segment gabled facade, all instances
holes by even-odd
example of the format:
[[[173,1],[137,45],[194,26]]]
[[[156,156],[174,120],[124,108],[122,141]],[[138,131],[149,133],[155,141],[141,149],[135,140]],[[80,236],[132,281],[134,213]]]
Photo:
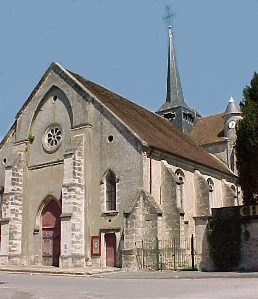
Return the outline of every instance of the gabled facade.
[[[169,240],[176,238],[181,241],[193,234],[197,239],[198,264],[205,269],[207,252],[202,250],[207,217],[211,216],[211,208],[234,205],[236,201],[236,194],[234,188],[236,178],[223,163],[209,154],[172,123],[154,113],[150,112],[101,86],[65,69],[57,64],[52,64],[18,113],[15,122],[1,143],[0,148],[0,183],[2,187],[0,264],[28,265],[35,264],[65,267],[90,266],[112,266],[139,269],[136,244],[145,239]]]

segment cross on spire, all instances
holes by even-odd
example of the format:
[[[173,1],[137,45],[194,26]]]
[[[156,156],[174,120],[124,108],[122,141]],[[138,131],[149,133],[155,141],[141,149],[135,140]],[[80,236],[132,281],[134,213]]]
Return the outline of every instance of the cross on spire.
[[[171,12],[170,9],[170,7],[168,6],[166,6],[167,12],[167,16],[162,19],[169,21],[168,22],[169,27],[171,27],[171,21],[176,14]]]

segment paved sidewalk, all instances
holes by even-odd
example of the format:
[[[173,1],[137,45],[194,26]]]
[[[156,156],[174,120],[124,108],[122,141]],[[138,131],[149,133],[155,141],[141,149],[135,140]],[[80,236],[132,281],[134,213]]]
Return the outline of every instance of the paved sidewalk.
[[[87,276],[106,273],[111,272],[121,271],[121,269],[119,268],[114,268],[108,267],[104,268],[96,267],[86,267],[64,268],[60,268],[52,266],[38,266],[34,265],[28,266],[4,266],[0,265],[0,271],[15,273],[24,273],[37,274],[37,273],[53,275],[66,275],[83,276]]]
[[[112,279],[197,279],[228,278],[258,278],[258,272],[212,272],[190,271],[147,271],[127,272],[123,270],[117,272],[98,274],[93,275],[93,277],[105,278]]]
[[[120,279],[196,279],[219,278],[258,278],[258,272],[212,272],[190,271],[153,271],[143,270],[135,272],[131,272],[118,268],[114,268],[108,267],[104,268],[96,267],[61,268],[50,266],[4,266],[0,265],[0,272],[18,273],[37,274],[58,275],[79,276],[85,276],[97,278]]]

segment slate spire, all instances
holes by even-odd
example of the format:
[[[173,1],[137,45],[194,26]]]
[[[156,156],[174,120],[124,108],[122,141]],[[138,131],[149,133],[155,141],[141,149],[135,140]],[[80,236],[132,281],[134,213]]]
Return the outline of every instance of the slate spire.
[[[176,61],[176,57],[175,52],[173,41],[173,35],[172,30],[170,25],[168,29],[169,33],[168,56],[168,61],[167,82],[167,94],[166,101],[168,102],[172,102],[176,105],[178,106],[182,104],[184,102],[182,89]]]
[[[189,134],[195,125],[196,119],[199,115],[185,103],[177,65],[175,51],[173,41],[173,35],[172,30],[170,25],[168,28],[168,58],[167,81],[167,93],[165,102],[159,109],[156,113],[161,116],[172,122],[184,132],[184,133]]]
[[[224,113],[225,116],[231,114],[241,114],[240,108],[239,107],[233,98],[234,97],[231,97],[227,105],[226,109]]]
[[[166,102],[160,107],[159,111],[180,106],[188,107],[184,101],[183,93],[179,74],[176,60],[176,56],[174,47],[173,38],[173,34],[171,26],[169,26],[168,29],[168,47],[167,80],[167,89]]]

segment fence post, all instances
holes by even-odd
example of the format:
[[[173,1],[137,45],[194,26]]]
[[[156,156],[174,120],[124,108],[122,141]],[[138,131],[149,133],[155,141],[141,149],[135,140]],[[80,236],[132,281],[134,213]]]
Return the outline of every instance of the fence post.
[[[159,241],[157,237],[156,238],[156,246],[155,250],[156,256],[156,270],[159,270]]]
[[[144,242],[142,238],[142,269],[144,269]]]
[[[192,271],[195,267],[194,254],[194,237],[192,233],[191,238],[191,257],[192,267]]]
[[[176,241],[174,237],[173,240],[173,247],[172,245],[173,249],[173,257],[174,271],[176,271]]]

